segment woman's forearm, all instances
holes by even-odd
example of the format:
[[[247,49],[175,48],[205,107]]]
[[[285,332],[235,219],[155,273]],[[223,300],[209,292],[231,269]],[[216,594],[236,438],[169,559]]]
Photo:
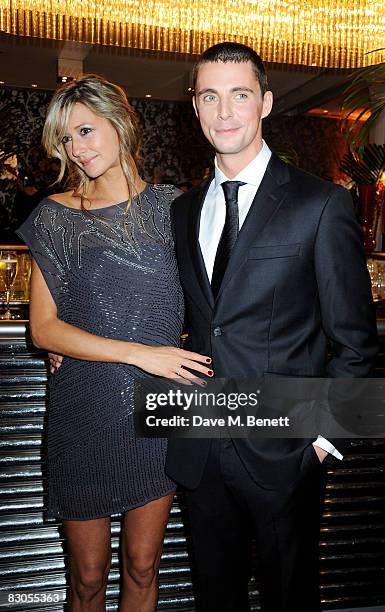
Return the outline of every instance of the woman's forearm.
[[[34,345],[40,348],[63,355],[79,359],[91,361],[99,361],[117,363],[135,364],[135,353],[140,350],[145,346],[137,343],[111,339],[95,335],[56,318],[50,318],[44,321],[36,322],[31,318],[31,335]]]
[[[143,344],[106,338],[95,335],[53,317],[43,319],[38,316],[38,323],[33,315],[31,321],[31,336],[35,345],[48,350],[59,355],[65,355],[82,360],[129,364],[134,365],[151,374],[177,380],[183,384],[206,384],[198,379],[201,374],[208,377],[214,376],[208,364],[212,363],[210,357],[171,346],[148,346]]]

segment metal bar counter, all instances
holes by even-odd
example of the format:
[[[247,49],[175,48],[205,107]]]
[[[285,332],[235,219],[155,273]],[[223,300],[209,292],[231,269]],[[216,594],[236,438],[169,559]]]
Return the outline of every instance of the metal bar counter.
[[[63,611],[66,588],[66,561],[59,521],[44,517],[45,473],[45,450],[42,438],[46,416],[46,355],[32,347],[26,322],[0,322],[0,372],[1,380],[0,403],[0,576],[0,610],[11,609],[17,612],[32,608],[41,611]],[[385,604],[385,441],[381,439],[352,440],[350,451],[341,466],[328,468],[320,547],[322,596],[324,610]],[[195,611],[185,531],[182,519],[184,498],[179,494],[175,499],[167,529],[161,565],[159,610]],[[117,610],[119,579],[119,567],[117,554],[120,526],[119,517],[114,517],[112,524],[113,560],[107,591],[107,611]],[[253,611],[260,609],[256,585],[251,581],[250,590]],[[33,594],[48,594],[61,598],[59,602],[43,600],[33,604]],[[385,352],[382,344],[378,367],[385,372]],[[9,603],[9,594],[15,594],[24,593],[24,600]],[[385,319],[380,319],[379,332],[385,335]]]

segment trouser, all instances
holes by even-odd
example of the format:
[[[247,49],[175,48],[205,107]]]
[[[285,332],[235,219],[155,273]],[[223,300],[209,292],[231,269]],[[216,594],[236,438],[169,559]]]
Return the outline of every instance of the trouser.
[[[230,439],[213,440],[201,484],[193,491],[186,491],[186,499],[193,549],[193,567],[198,612],[248,612],[248,582],[250,575],[250,540],[255,537],[261,572],[261,599],[264,612],[316,612],[320,610],[318,575],[318,548],[320,520],[322,467],[311,444],[305,451],[300,477],[296,483],[283,486],[278,490],[263,489],[250,476]]]

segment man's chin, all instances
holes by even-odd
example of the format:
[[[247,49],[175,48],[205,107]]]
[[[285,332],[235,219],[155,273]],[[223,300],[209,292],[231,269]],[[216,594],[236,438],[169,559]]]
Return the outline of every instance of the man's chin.
[[[225,146],[217,143],[214,145],[216,153],[222,155],[234,155],[239,153],[242,151],[242,147],[240,147],[235,145],[231,146],[229,145]]]

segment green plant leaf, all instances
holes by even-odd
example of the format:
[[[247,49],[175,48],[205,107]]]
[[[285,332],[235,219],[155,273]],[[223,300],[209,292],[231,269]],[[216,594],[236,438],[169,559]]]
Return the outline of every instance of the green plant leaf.
[[[385,170],[385,145],[369,144],[371,145],[364,146],[360,157],[358,156],[358,152],[353,153],[350,151],[342,158],[340,165],[340,169],[354,180],[358,184],[376,184]]]
[[[341,130],[352,152],[356,152],[362,156],[370,130],[379,116],[385,109],[385,94],[381,94],[373,98],[370,88],[377,86],[383,86],[385,82],[385,63],[381,63],[362,68],[352,73],[350,82],[347,86],[344,93],[344,98],[341,107]],[[369,112],[372,114],[362,124],[362,117]],[[353,120],[351,115],[359,110],[359,114]]]

